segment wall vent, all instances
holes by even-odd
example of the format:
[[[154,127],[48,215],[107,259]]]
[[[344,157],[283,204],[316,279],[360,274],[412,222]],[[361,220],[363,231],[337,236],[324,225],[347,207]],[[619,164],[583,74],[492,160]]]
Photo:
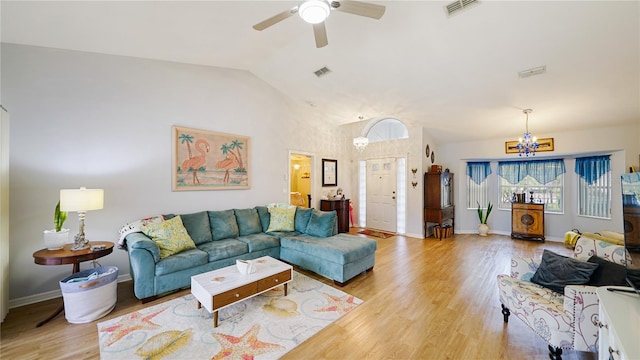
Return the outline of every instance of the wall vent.
[[[330,72],[332,71],[326,67],[324,67],[318,70],[314,71],[314,73],[317,77],[321,77],[325,75]]]
[[[477,0],[457,0],[445,6],[445,10],[449,17],[450,16],[451,16],[463,10],[464,10],[470,6],[478,4],[480,2]]]
[[[521,71],[518,74],[519,78],[524,78],[532,76],[546,73],[546,65],[545,65],[537,67]]]

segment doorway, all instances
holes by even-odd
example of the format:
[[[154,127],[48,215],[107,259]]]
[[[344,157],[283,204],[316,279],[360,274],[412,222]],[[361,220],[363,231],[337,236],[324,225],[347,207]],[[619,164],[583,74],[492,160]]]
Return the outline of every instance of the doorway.
[[[313,179],[313,155],[301,153],[290,152],[289,157],[290,200],[290,204],[303,207],[312,207]]]
[[[366,161],[366,221],[367,227],[390,232],[397,233],[397,202],[398,198],[397,189],[397,158],[386,158],[384,159],[372,159]]]

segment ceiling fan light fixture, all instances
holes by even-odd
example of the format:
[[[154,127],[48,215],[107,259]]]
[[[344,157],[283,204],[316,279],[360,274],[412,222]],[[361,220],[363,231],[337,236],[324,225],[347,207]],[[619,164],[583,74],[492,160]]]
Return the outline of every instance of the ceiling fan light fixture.
[[[312,24],[317,24],[323,22],[329,15],[330,11],[330,7],[328,2],[324,0],[307,0],[300,5],[298,11],[301,18],[306,22]]]

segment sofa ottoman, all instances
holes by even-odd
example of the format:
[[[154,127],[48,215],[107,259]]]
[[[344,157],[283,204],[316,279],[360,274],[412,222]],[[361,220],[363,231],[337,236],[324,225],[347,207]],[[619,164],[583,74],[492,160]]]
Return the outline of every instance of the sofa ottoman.
[[[302,234],[290,237],[284,235],[280,240],[280,259],[334,280],[337,285],[342,286],[348,281],[359,274],[372,269],[375,263],[375,252],[377,248],[377,242],[371,239],[342,233],[327,238],[323,238]]]

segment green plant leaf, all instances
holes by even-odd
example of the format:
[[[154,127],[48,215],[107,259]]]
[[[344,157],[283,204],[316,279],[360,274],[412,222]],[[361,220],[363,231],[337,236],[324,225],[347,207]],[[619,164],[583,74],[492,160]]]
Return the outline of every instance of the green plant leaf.
[[[63,225],[67,218],[67,212],[61,211],[60,208],[60,202],[58,202],[55,209],[54,216],[54,224],[56,232],[59,232],[62,228]]]

